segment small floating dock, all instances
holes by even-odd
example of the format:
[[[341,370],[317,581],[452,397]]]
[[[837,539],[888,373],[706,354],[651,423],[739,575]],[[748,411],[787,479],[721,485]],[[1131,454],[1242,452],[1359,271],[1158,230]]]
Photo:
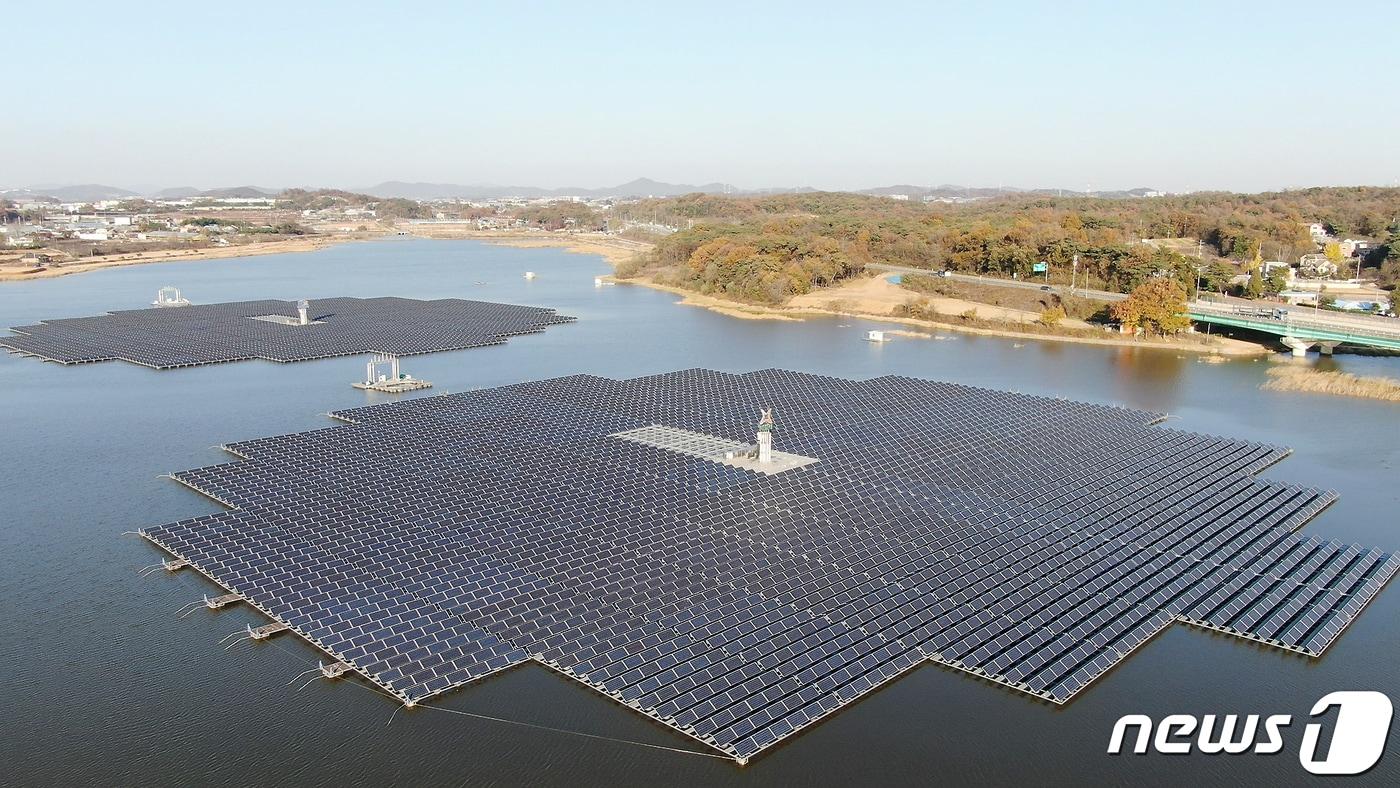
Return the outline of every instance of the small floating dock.
[[[231,593],[211,598],[206,596],[204,599],[205,606],[210,609],[219,609],[231,604],[243,601],[243,597],[239,594],[235,593]]]
[[[274,622],[258,627],[249,629],[248,634],[252,639],[257,640],[265,639],[275,634],[290,629],[287,624],[280,622]]]
[[[431,382],[414,378],[400,371],[398,357],[386,354],[375,355],[367,364],[365,380],[351,384],[357,389],[378,391],[388,393],[395,393],[432,388]],[[387,373],[383,371],[387,367]]]
[[[871,330],[867,332],[865,339],[870,342],[884,342],[888,341],[885,332],[882,330]]]

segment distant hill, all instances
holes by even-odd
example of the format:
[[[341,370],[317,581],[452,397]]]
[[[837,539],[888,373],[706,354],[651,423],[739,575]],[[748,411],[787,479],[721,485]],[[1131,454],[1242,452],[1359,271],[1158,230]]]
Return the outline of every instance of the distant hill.
[[[418,200],[466,199],[472,200],[512,197],[530,198],[575,196],[592,198],[621,197],[667,197],[699,192],[706,193],[742,193],[737,188],[721,183],[711,183],[702,185],[672,184],[645,178],[640,178],[617,186],[594,188],[571,186],[551,189],[531,186],[515,186],[488,184],[415,183],[395,181],[384,182],[371,187],[355,190],[380,197],[399,197]]]
[[[134,191],[98,184],[81,184],[77,185],[44,185],[8,190],[3,193],[9,199],[50,197],[61,202],[89,202],[114,199],[121,199],[140,196]]]
[[[0,199],[16,201],[35,201],[57,203],[57,199],[47,195],[39,193],[27,188],[15,188],[0,190]]]
[[[532,199],[555,197],[614,198],[672,197],[695,193],[755,196],[820,191],[809,187],[778,187],[742,189],[729,184],[715,182],[697,185],[668,183],[646,178],[639,178],[620,185],[594,188],[573,186],[550,188],[488,184],[464,184],[388,181],[352,192],[383,198],[398,197],[421,201],[457,199],[476,200],[513,197]],[[851,193],[885,196],[907,195],[909,199],[966,200],[987,199],[1010,194],[1126,199],[1160,194],[1149,188],[1085,192],[1065,189],[998,187],[968,187],[951,184],[932,186],[897,184],[856,190]],[[141,196],[136,191],[98,184],[35,186],[0,191],[0,196],[13,200],[49,197],[60,202],[90,202]],[[145,191],[154,199],[221,198],[253,198],[276,197],[285,190],[244,185],[201,190],[191,186],[184,186]],[[318,191],[308,186],[304,191]]]
[[[859,190],[857,193],[881,196],[906,195],[911,199],[921,200],[925,198],[950,200],[988,199],[1010,194],[1074,197],[1090,197],[1106,199],[1123,199],[1141,197],[1160,192],[1144,187],[1128,190],[1098,190],[1087,192],[1067,189],[1041,188],[1028,189],[1013,187],[968,187],[950,184],[943,184],[931,187],[909,185],[896,185]]]
[[[195,196],[206,198],[249,198],[272,197],[276,196],[280,190],[265,189],[252,186],[242,186],[202,190]]]

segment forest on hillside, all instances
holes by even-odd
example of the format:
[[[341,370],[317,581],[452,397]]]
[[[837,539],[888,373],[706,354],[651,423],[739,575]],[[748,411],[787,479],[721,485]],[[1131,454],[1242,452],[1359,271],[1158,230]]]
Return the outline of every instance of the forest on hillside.
[[[647,272],[663,281],[745,301],[773,303],[854,274],[871,262],[1008,277],[1027,277],[1041,260],[1067,282],[1072,259],[1078,256],[1080,284],[1125,292],[1154,275],[1167,274],[1193,287],[1198,263],[1195,256],[1142,243],[1142,239],[1200,239],[1203,252],[1245,265],[1259,259],[1296,262],[1299,255],[1319,251],[1306,226],[1319,221],[1334,236],[1373,239],[1376,243],[1363,260],[1363,273],[1392,288],[1400,278],[1400,188],[1351,187],[1310,189],[1264,194],[1201,193],[1157,198],[1109,199],[1012,196],[961,204],[921,204],[847,193],[809,193],[746,197],[697,194],[617,206],[614,210],[626,218],[687,227],[660,240],[654,254],[621,272],[625,275]],[[1218,262],[1204,271],[1203,287],[1218,289],[1239,269]]]

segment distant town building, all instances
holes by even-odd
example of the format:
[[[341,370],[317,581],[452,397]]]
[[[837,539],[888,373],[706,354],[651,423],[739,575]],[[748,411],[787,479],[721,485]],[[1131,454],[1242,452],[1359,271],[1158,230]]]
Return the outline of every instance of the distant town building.
[[[1312,278],[1325,278],[1337,272],[1337,266],[1322,253],[1313,253],[1300,256],[1298,271],[1300,275]]]

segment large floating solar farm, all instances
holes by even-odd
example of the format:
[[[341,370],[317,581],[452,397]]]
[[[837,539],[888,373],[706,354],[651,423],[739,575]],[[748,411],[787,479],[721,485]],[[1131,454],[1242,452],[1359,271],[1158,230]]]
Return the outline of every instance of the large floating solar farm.
[[[1281,448],[1163,428],[1162,414],[1008,393],[904,377],[849,380],[776,370],[739,374],[691,370],[622,381],[583,375],[341,411],[343,425],[228,445],[240,461],[175,474],[176,479],[233,509],[145,530],[142,535],[337,660],[410,706],[529,660],[547,666],[742,763],[917,666],[933,662],[1053,703],[1065,703],[1173,622],[1186,622],[1314,657],[1322,654],[1397,570],[1397,556],[1297,533],[1336,497],[1329,492],[1261,480],[1255,474],[1288,454]],[[772,408],[772,446],[796,459],[774,473],[745,467],[760,409]]]
[[[423,300],[383,297],[379,298],[327,298],[311,302],[309,320],[300,320],[297,301],[263,300],[118,311],[99,316],[53,320],[34,325],[13,327],[13,335],[0,337],[0,346],[15,352],[65,364],[73,364],[118,359],[153,368],[163,369],[253,359],[290,362],[366,353],[402,356],[502,344],[511,336],[542,332],[547,326],[573,321],[550,309],[457,299]]]

